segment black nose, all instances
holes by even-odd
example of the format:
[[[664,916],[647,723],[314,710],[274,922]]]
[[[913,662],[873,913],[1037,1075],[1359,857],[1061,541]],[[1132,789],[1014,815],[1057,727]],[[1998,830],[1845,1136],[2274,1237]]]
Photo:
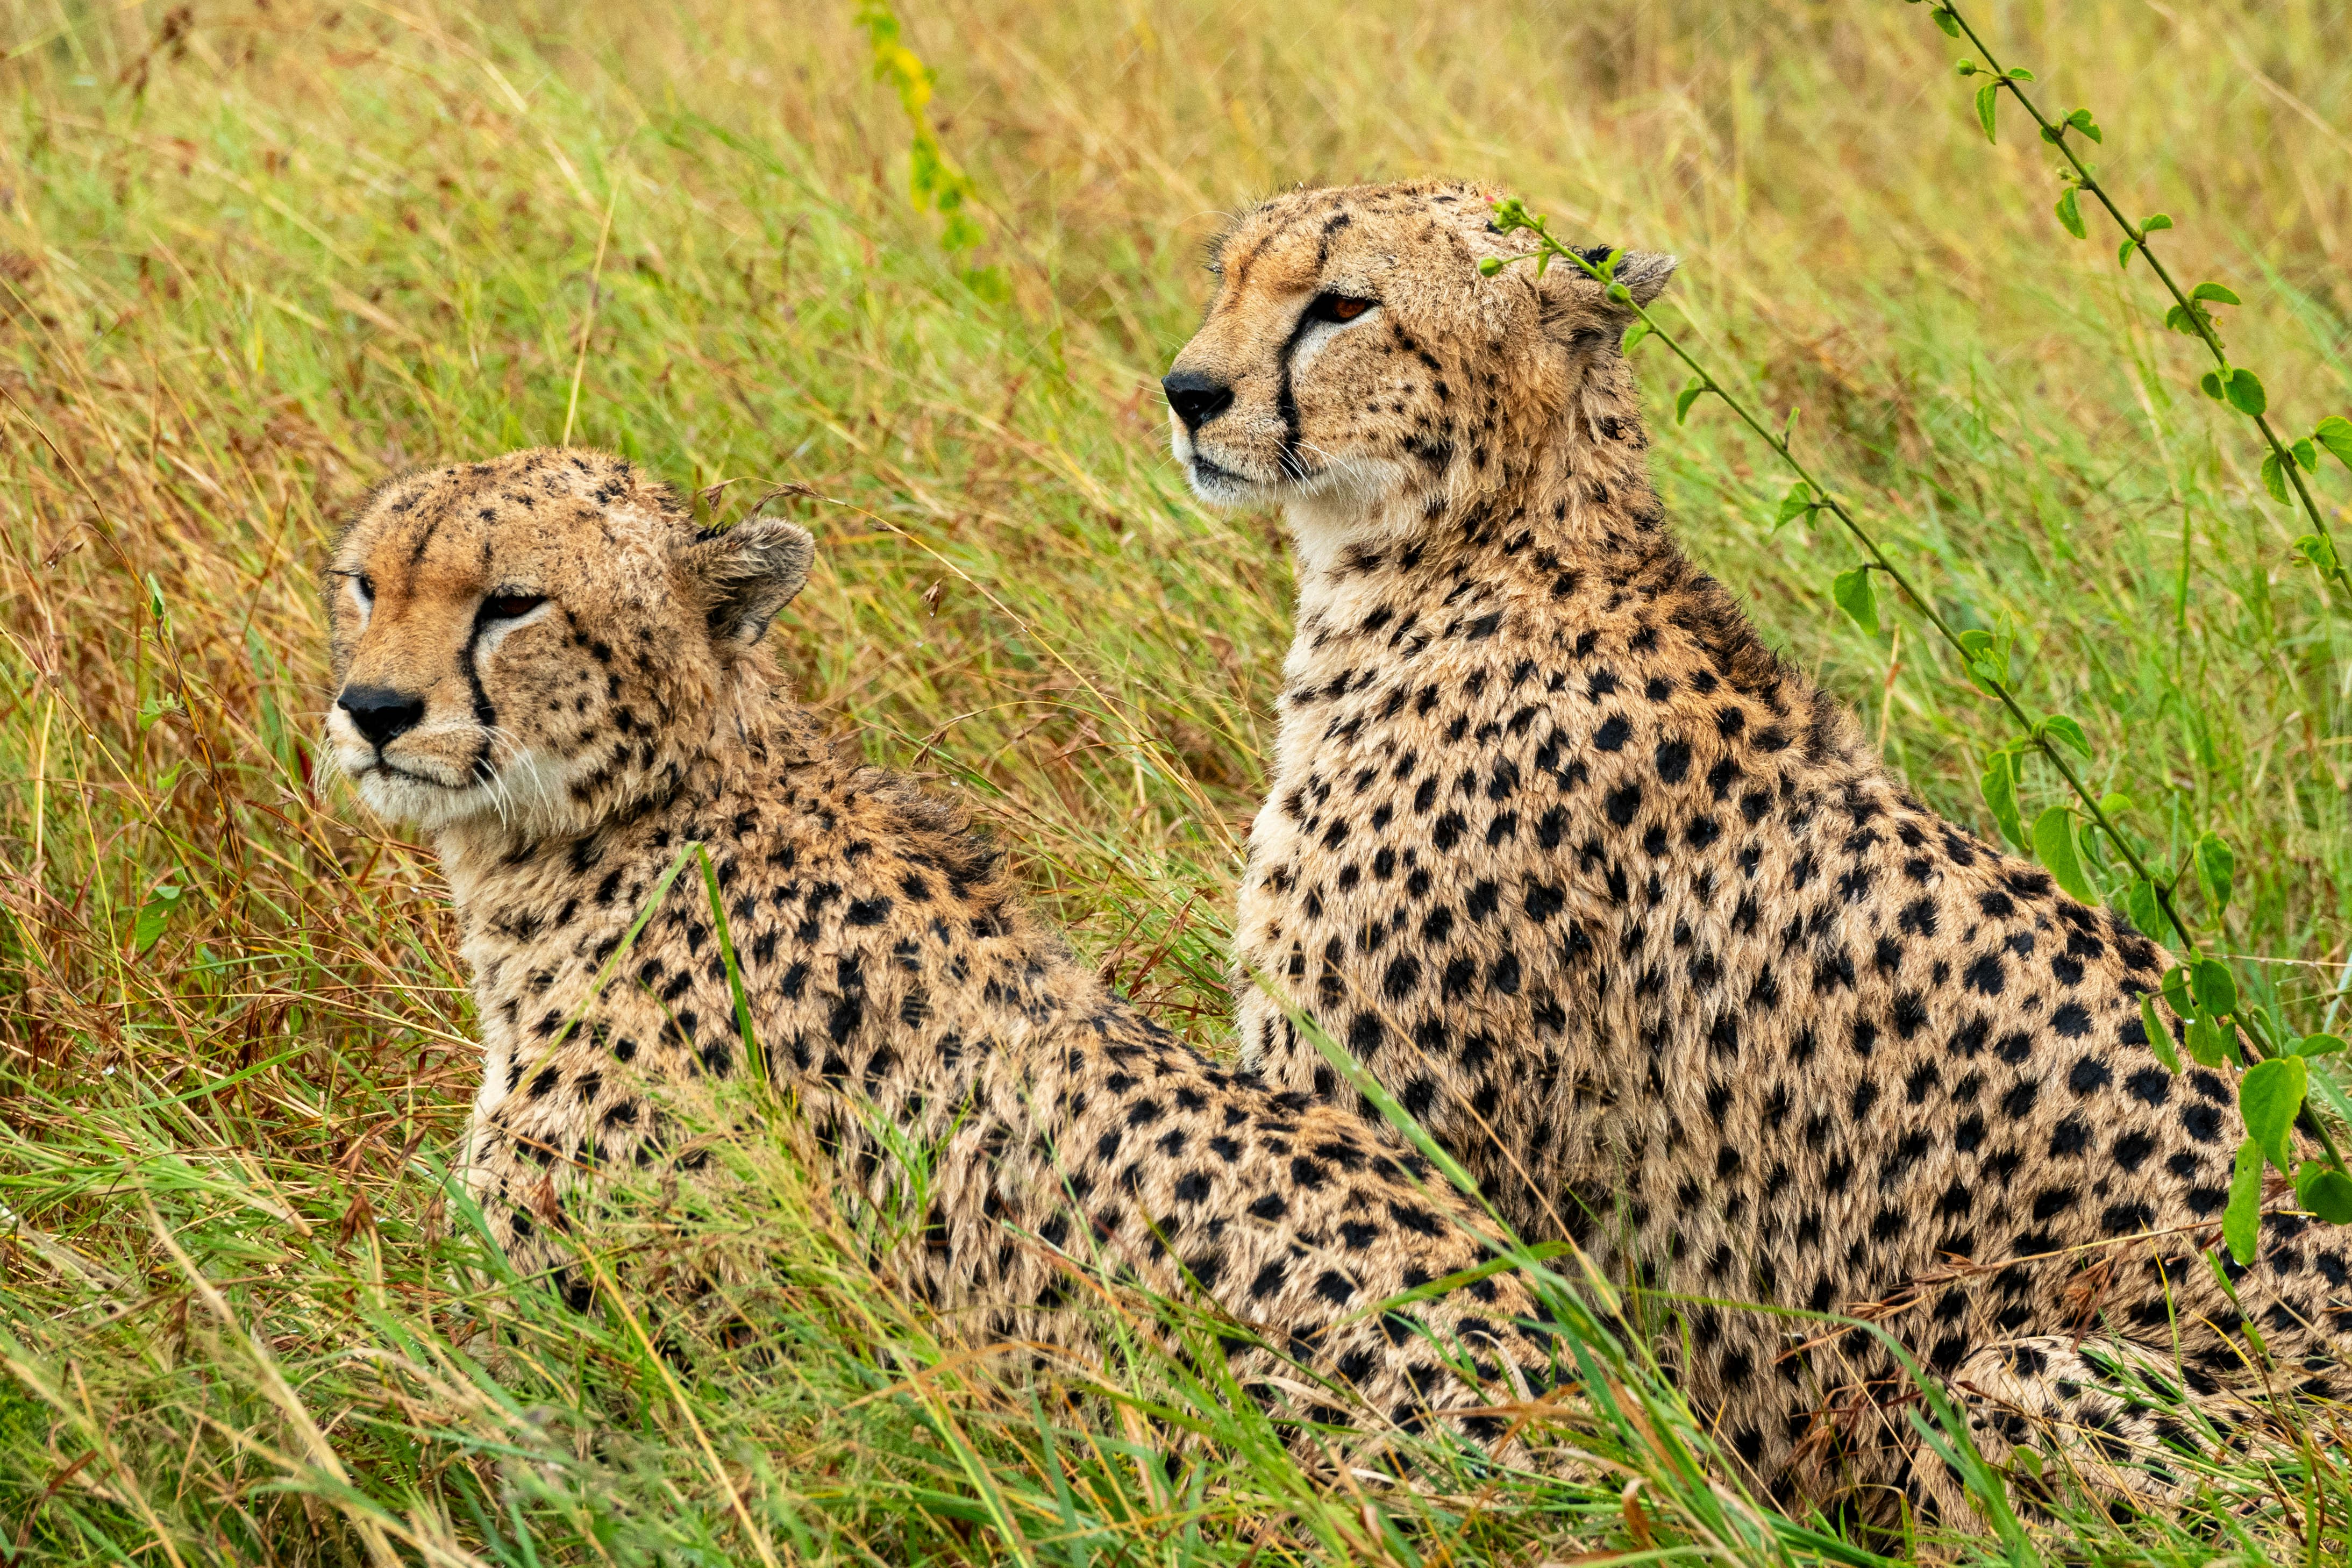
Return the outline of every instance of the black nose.
[[[379,747],[417,725],[425,712],[423,700],[383,687],[357,687],[345,689],[337,703],[351,718],[357,729],[371,743]]]
[[[1167,375],[1161,383],[1170,405],[1189,432],[1197,432],[1200,426],[1226,409],[1234,400],[1232,388],[1202,373],[1177,371]]]

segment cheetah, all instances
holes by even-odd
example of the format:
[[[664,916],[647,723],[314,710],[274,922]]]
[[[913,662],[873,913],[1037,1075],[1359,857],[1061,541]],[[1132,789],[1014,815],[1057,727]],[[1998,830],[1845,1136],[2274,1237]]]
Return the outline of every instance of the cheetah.
[[[999,854],[907,783],[839,756],[783,685],[764,633],[810,571],[810,534],[780,519],[699,531],[672,493],[626,461],[591,451],[537,449],[392,480],[367,500],[334,551],[326,583],[336,693],[325,726],[333,756],[368,807],[431,833],[460,917],[486,1057],[463,1159],[464,1181],[518,1269],[544,1277],[582,1311],[598,1299],[574,1240],[614,1172],[695,1166],[677,1107],[764,1071],[790,1133],[833,1173],[849,1217],[883,1221],[915,1205],[880,1264],[938,1309],[1008,1340],[1086,1352],[1085,1321],[1067,1303],[1114,1278],[1211,1311],[1238,1384],[1293,1423],[1352,1424],[1371,1442],[1398,1428],[1468,1440],[1480,1461],[1525,1458],[1524,1418],[1555,1384],[1545,1319],[1522,1276],[1496,1266],[1475,1209],[1391,1133],[1213,1065],[1108,992],[1021,901]],[[926,1154],[919,1201],[908,1152]]]
[[[2326,1394],[2352,1334],[2345,1242],[2291,1212],[2269,1215],[2251,1270],[2215,1249],[2241,1118],[2220,1075],[2158,1066],[2138,1005],[2172,961],[2144,935],[1920,805],[1829,695],[1768,649],[1728,594],[1678,550],[1648,476],[1634,379],[1619,349],[1631,313],[1575,267],[1479,268],[1534,244],[1491,223],[1495,191],[1423,183],[1289,192],[1241,216],[1215,247],[1213,302],[1165,379],[1174,455],[1205,501],[1285,509],[1298,597],[1268,797],[1251,828],[1234,930],[1243,1052],[1272,1084],[1328,1098],[1345,1089],[1294,1016],[1312,1016],[1467,1166],[1522,1235],[1576,1241],[1607,1271],[1684,1306],[1669,1361],[1742,1464],[1777,1496],[1957,1497],[1942,1468],[1917,1461],[1906,1415],[1917,1387],[1873,1335],[1727,1304],[1873,1316],[1961,1403],[1987,1458],[2004,1458],[2037,1421],[2065,1427],[2086,1474],[2143,1494],[2179,1485],[2162,1462],[2114,1463],[2181,1434],[2128,1385],[2161,1366],[2200,1396],[2263,1385]],[[1633,301],[1658,298],[1675,260],[1627,253],[1614,271]]]

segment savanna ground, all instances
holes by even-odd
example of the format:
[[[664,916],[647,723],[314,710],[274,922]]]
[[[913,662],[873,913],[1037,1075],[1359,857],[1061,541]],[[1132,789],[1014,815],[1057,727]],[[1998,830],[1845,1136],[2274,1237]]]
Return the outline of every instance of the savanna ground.
[[[2074,1503],[2029,1534],[1962,1538],[1780,1518],[1706,1476],[1704,1440],[1633,1356],[1588,1443],[1612,1468],[1598,1489],[1475,1477],[1422,1495],[1312,1478],[1179,1366],[1139,1352],[1076,1407],[1046,1401],[867,1274],[816,1180],[773,1157],[706,1234],[776,1260],[760,1356],[658,1360],[626,1312],[583,1321],[507,1286],[441,1185],[476,1070],[462,972],[431,855],[368,822],[314,771],[324,668],[313,573],[339,516],[389,471],[564,436],[640,457],[725,521],[764,501],[818,532],[817,577],[779,627],[808,696],[881,760],[971,799],[1085,951],[1163,1022],[1223,1048],[1225,921],[1286,640],[1287,567],[1276,519],[1206,514],[1166,459],[1157,378],[1206,295],[1201,246],[1234,207],[1286,182],[1457,173],[1507,183],[1572,236],[1680,252],[1669,318],[1774,416],[1799,404],[1798,442],[1960,626],[2016,631],[2021,689],[2087,727],[2095,787],[2132,795],[2131,827],[2168,864],[2209,827],[2236,846],[2237,892],[2212,942],[2297,1028],[2319,1027],[2352,943],[2352,626],[2289,550],[2302,526],[2262,494],[2251,428],[2192,392],[2200,363],[2143,273],[2058,229],[2047,151],[2011,123],[1989,147],[1924,10],[1886,0],[1687,0],[1574,6],[1289,3],[909,5],[906,41],[937,70],[940,142],[974,178],[981,247],[952,254],[908,196],[908,126],[847,5],[9,0],[0,11],[0,1562],[1443,1563],[1577,1560],[2344,1561],[2352,1478],[2326,1411],[2302,1461],[2217,1471],[2229,1507],[2117,1523]],[[2172,212],[2175,263],[2239,290],[2224,329],[2297,431],[2352,403],[2352,18],[2325,0],[2086,0],[1972,9],[2056,104],[2098,110],[2103,176],[2137,210]],[[1975,781],[2004,721],[1912,620],[1874,638],[1830,607],[1849,546],[1772,520],[1786,478],[1712,405],[1678,430],[1663,413],[1681,379],[1647,353],[1657,473],[1685,537],[1793,657],[1848,700],[1927,799],[1990,835]],[[2339,528],[2352,487],[2336,468],[2313,480]],[[1170,1467],[1171,1429],[1213,1439]]]

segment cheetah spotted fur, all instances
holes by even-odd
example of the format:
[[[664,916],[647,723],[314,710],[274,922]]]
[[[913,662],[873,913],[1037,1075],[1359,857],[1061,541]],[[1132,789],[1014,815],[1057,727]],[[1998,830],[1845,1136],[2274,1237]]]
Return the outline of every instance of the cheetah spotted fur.
[[[1331,1096],[1336,1075],[1286,1019],[1301,1009],[1370,1068],[1475,1174],[1523,1235],[1577,1239],[1606,1269],[1672,1297],[1872,1312],[1958,1397],[1996,1461],[2041,1424],[2095,1481],[2160,1497],[2183,1485],[2154,1447],[2181,1432],[2108,1373],[2161,1363],[2227,1420],[2232,1390],[2331,1391],[2352,1330],[2344,1238],[2287,1212],[2267,1217],[2255,1266],[2211,1268],[2240,1117],[2220,1075],[2164,1070],[2146,1042],[2137,1001],[2172,961],[2137,931],[1927,810],[1885,769],[1832,699],[1767,650],[1728,594],[1677,550],[1648,478],[1634,381],[1618,349],[1629,315],[1574,267],[1477,268],[1532,243],[1491,226],[1492,191],[1419,184],[1288,193],[1242,216],[1218,247],[1214,301],[1167,378],[1175,455],[1206,500],[1283,506],[1294,542],[1298,603],[1270,794],[1252,829],[1235,930],[1244,1053],[1273,1083]],[[1693,1303],[1681,1376],[1743,1462],[1781,1496],[1901,1486],[1954,1502],[1949,1476],[1910,1460],[1909,1381],[1867,1335]],[[1672,259],[1628,254],[1617,276],[1645,304],[1665,286]],[[2242,1331],[2258,1323],[2276,1365],[2266,1370]]]
[[[766,1067],[853,1214],[883,1215],[908,1202],[907,1147],[929,1150],[928,1206],[884,1263],[934,1304],[1000,1337],[1083,1347],[1084,1321],[1062,1304],[1085,1278],[1117,1278],[1211,1306],[1234,1325],[1223,1342],[1241,1384],[1296,1416],[1382,1431],[1432,1421],[1500,1455],[1525,1456],[1513,1417],[1553,1382],[1537,1303],[1508,1271],[1391,1311],[1374,1304],[1488,1259],[1466,1204],[1395,1140],[1300,1093],[1273,1091],[1212,1065],[1109,994],[1020,902],[998,857],[906,784],[837,757],[782,687],[762,634],[809,570],[810,536],[776,520],[698,534],[670,493],[619,458],[545,448],[397,479],[372,497],[336,549],[327,584],[338,695],[327,725],[334,755],[371,807],[431,830],[456,899],[484,1038],[485,1071],[470,1122],[465,1179],[517,1266],[551,1278],[583,1310],[596,1297],[567,1240],[611,1169],[690,1162],[666,1104],[748,1070],[709,896],[689,866],[625,952],[623,935],[688,844],[708,847]]]

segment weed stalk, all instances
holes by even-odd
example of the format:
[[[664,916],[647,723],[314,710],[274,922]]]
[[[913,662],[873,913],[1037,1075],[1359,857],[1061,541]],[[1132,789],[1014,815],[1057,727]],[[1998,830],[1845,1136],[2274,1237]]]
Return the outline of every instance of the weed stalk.
[[[2066,184],[2054,209],[2062,225],[2077,238],[2087,237],[2079,212],[2079,194],[2090,194],[2125,236],[2117,259],[2126,269],[2134,254],[2141,256],[2176,303],[2167,316],[2167,327],[2197,339],[2209,351],[2216,368],[2200,378],[2203,391],[2252,418],[2269,449],[2261,469],[2265,487],[2283,503],[2290,486],[2313,529],[2296,545],[2326,582],[2352,594],[2352,583],[2304,474],[2316,468],[2316,451],[2323,446],[2352,467],[2352,423],[2336,416],[2324,421],[2313,436],[2287,444],[2268,419],[2268,392],[2252,371],[2231,363],[2208,302],[2235,305],[2242,301],[2227,286],[2206,281],[2185,292],[2151,245],[2150,235],[2174,226],[2169,216],[2158,213],[2136,224],[2125,215],[2074,144],[2077,136],[2103,143],[2104,136],[2089,109],[2075,109],[2058,121],[2051,120],[2024,90],[2035,75],[2024,67],[2002,67],[1978,30],[1959,13],[1956,0],[1939,0],[1931,15],[1947,36],[1965,38],[1985,56],[1983,66],[1963,59],[1956,68],[1964,77],[1983,74],[1992,79],[1977,90],[1977,113],[1990,142],[1995,135],[1997,95],[2004,89],[2035,121],[2042,138],[2064,158]]]
[[[1955,629],[1854,515],[1791,449],[1789,426],[1776,433],[1705,367],[1613,275],[1622,251],[1611,250],[1596,261],[1552,236],[1546,217],[1530,213],[1517,197],[1496,203],[1496,224],[1502,232],[1528,229],[1538,237],[1538,249],[1517,258],[1486,259],[1480,270],[1489,276],[1517,261],[1533,260],[1539,271],[1556,260],[1572,264],[1603,285],[1610,299],[1636,318],[1624,335],[1626,350],[1654,335],[1690,372],[1693,378],[1676,397],[1678,424],[1703,395],[1716,395],[1773,452],[1798,479],[1780,505],[1780,521],[1828,511],[1869,556],[1866,565],[1840,575],[1832,593],[1848,614],[1874,632],[1877,618],[1866,573],[1882,572],[1959,657],[1971,679],[2000,703],[2021,731],[2017,744],[2039,752],[2073,791],[2080,809],[2152,898],[2184,948],[2186,963],[2167,978],[2166,1000],[2200,1029],[2226,1018],[2260,1045],[2248,1047],[2251,1083],[2259,1072],[2266,1088],[2280,1077],[2262,1071],[2270,1059],[2299,1054],[2273,1037],[2261,1012],[2242,1005],[2225,966],[2208,956],[2172,897],[2178,883],[2158,879],[2062,752],[2060,742],[2088,756],[2088,742],[2078,722],[2061,714],[2037,720],[2025,710],[2008,680],[2007,654],[1987,631]],[[2049,836],[2039,822],[2033,835],[2038,854],[2069,892],[2090,902],[2095,899],[2074,854],[2071,829],[2059,818],[2063,839]],[[2294,1120],[2320,1144],[2344,1201],[2339,1223],[2352,1223],[2352,1179],[2328,1130],[2305,1102],[2298,1086],[2290,1110]],[[2150,1032],[2151,1049],[2171,1056],[2159,1027]],[[2004,773],[2002,788],[2013,793],[2014,777]],[[2214,1066],[2228,1047],[2216,1042]]]

